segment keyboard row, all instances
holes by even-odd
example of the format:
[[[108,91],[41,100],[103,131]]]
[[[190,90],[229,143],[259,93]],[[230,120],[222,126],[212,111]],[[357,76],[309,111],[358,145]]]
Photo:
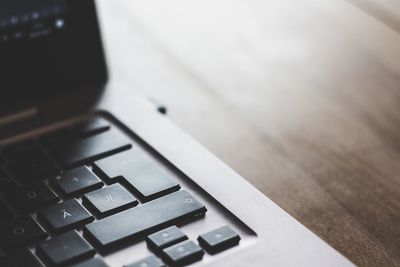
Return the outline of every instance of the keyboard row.
[[[154,253],[135,262],[126,265],[123,267],[162,267],[166,266],[164,262],[171,266],[185,266],[198,261],[202,259],[205,253],[203,249],[212,255],[240,244],[240,237],[230,226],[224,226],[207,233],[198,237],[198,241],[201,246],[187,237],[178,227],[174,225],[148,236],[146,240],[149,249]],[[108,266],[102,258],[96,252],[92,245],[88,242],[75,230],[55,236],[36,245],[36,255],[45,263],[50,266],[96,267],[106,267]],[[27,249],[13,251],[8,254],[0,254],[0,264],[5,267],[20,266],[41,267],[41,265],[34,255]]]
[[[152,157],[138,146],[132,146],[132,141],[119,130],[100,118],[84,123],[3,148],[0,152],[0,237],[0,263],[17,260],[21,266],[34,266],[35,258],[27,247],[34,247],[41,260],[52,266],[62,266],[84,260],[99,252],[105,254],[144,240],[147,236],[147,243],[156,256],[151,256],[130,266],[164,266],[159,256],[174,266],[201,259],[204,253],[202,247],[212,254],[218,252],[218,245],[213,245],[200,236],[198,241],[201,247],[188,239],[177,227],[203,217],[206,213],[207,208],[187,191],[182,189],[173,177]],[[218,242],[224,243],[224,249],[241,239],[236,235],[228,242],[223,242],[227,232],[219,232],[215,235]],[[101,266],[102,259],[99,255],[85,262],[83,266]],[[158,231],[164,231],[161,236],[168,239],[166,244],[160,245],[157,240],[149,236]],[[174,239],[174,234],[180,232],[180,238]]]
[[[101,179],[91,170],[85,166],[78,167],[64,172],[50,179],[49,183],[52,189],[65,199],[73,197],[79,197],[86,193],[104,187],[104,181],[110,185],[118,183],[122,184],[127,188],[143,202],[147,202],[180,189],[180,185],[173,179],[148,156],[132,149],[95,162],[94,167],[95,171],[103,178]],[[58,202],[59,198],[39,180],[20,186],[7,187],[4,198],[14,210],[21,214],[35,210],[45,205]],[[89,195],[85,195],[84,201],[88,203],[93,209],[99,208],[95,201],[104,195],[108,196],[115,191],[121,192],[122,196],[126,197],[125,201],[129,201],[129,195],[120,187],[116,186],[106,188]],[[102,216],[110,210],[103,211],[101,207],[97,212],[98,216]],[[133,200],[126,205],[137,203],[138,202]],[[119,194],[114,193],[115,197]]]
[[[132,141],[118,129],[109,125],[104,119],[94,119],[78,126],[62,129],[31,140],[27,140],[19,143],[8,146],[0,150],[0,192],[5,191],[10,187],[21,184],[30,184],[53,176],[59,173],[63,170],[86,164],[90,164],[94,161],[131,148],[132,146]]]
[[[184,190],[181,190],[176,192],[149,202],[145,203],[134,208],[130,208],[93,222],[95,218],[84,206],[75,199],[71,199],[42,208],[37,213],[37,221],[50,233],[59,233],[75,229],[83,228],[84,233],[89,237],[99,250],[104,251],[111,249],[116,245],[126,242],[138,240],[143,236],[168,224],[182,224],[201,217],[205,215],[206,211],[205,206],[198,201],[188,192]],[[37,223],[30,215],[25,215],[14,219],[0,221],[0,231],[2,238],[0,241],[0,247],[13,248],[28,245],[42,239],[46,238],[48,235]],[[119,209],[127,205],[120,200],[124,197],[114,193],[119,191],[115,191],[111,194],[102,195],[106,198],[90,200],[90,195],[87,195],[85,199],[89,199],[94,207],[99,200],[102,203],[106,203],[107,207],[99,206],[97,207],[107,209],[107,211]],[[120,187],[116,183],[115,188]],[[95,191],[91,195],[99,193]]]

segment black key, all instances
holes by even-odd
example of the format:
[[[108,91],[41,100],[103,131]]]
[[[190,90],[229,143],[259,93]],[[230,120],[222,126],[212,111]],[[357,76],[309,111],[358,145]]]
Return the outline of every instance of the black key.
[[[53,152],[55,156],[58,160],[63,166],[74,166],[83,164],[86,162],[104,157],[131,148],[131,143],[130,139],[121,132],[115,129],[90,137],[84,139],[80,139],[70,144],[56,148]]]
[[[58,168],[54,165],[40,149],[37,145],[33,140],[29,140],[6,147],[3,151],[5,155],[10,162],[7,167],[10,172],[17,178],[22,182],[29,182],[33,181],[38,178],[42,179],[46,178],[50,175],[54,174],[58,172]]]
[[[94,258],[93,258],[80,263],[75,264],[69,267],[109,267],[109,266],[102,258],[98,257]]]
[[[95,251],[91,245],[85,240],[80,236],[78,232],[74,230],[54,237],[49,240],[43,242],[37,246],[37,255],[46,263],[52,266],[67,265],[73,264],[80,261],[90,257],[94,255]]]
[[[63,128],[65,129],[57,130],[57,131],[46,134],[39,139],[40,143],[44,146],[50,149],[50,150],[58,146],[64,145],[68,143],[70,143],[77,140],[78,136],[72,130],[68,128]]]
[[[142,151],[137,149],[133,149],[95,162],[95,169],[103,173],[110,181],[119,177],[123,177],[123,180],[128,187],[134,190],[135,193],[144,201],[148,201],[159,197],[178,190],[180,188],[179,184],[175,181],[164,171],[160,165]]]
[[[59,172],[59,170],[53,163],[43,156],[38,156],[40,157],[33,158],[29,161],[14,162],[8,165],[8,169],[12,175],[18,179],[22,184],[28,184],[37,182],[38,179],[45,179]]]
[[[179,191],[160,198],[142,205],[122,212],[92,223],[84,227],[84,234],[91,238],[100,249],[109,249],[112,245],[131,240],[175,224],[184,223],[202,216],[206,213],[206,209],[204,205],[199,202],[186,191]]]
[[[83,123],[78,125],[76,128],[77,131],[80,136],[85,137],[92,135],[98,134],[106,131],[110,129],[110,125],[105,119],[101,118],[93,118]]]
[[[25,249],[21,250],[15,251],[7,255],[3,260],[2,262],[0,259],[0,263],[2,267],[42,267],[38,260],[29,250]]]
[[[79,196],[85,193],[102,187],[103,183],[90,169],[85,166],[82,166],[77,168],[67,171],[59,175],[51,180],[51,184],[60,192],[64,195],[68,197],[73,197]]]
[[[35,210],[49,204],[57,203],[60,199],[46,186],[41,182],[35,185],[22,186],[10,191],[6,192],[5,198],[10,205],[14,208],[21,213],[24,213]]]
[[[12,181],[9,176],[6,172],[5,170],[0,167],[0,192],[5,192],[11,188],[15,186],[15,185]]]
[[[47,237],[47,235],[44,231],[36,222],[36,221],[29,216],[23,216],[3,224],[0,230],[0,247],[4,246],[7,247],[14,247],[26,245],[38,241]]]
[[[113,184],[113,185],[91,192],[86,194],[82,197],[82,201],[83,205],[89,208],[94,214],[100,218],[108,216],[122,211],[128,208],[136,206],[138,202],[124,187],[119,184]]]
[[[14,160],[8,164],[7,168],[13,176],[17,178],[20,182],[24,184],[35,183],[39,179],[44,179],[58,173],[59,169],[52,163],[44,153],[41,152],[34,155],[23,157],[24,158]]]
[[[153,255],[152,255],[138,261],[124,266],[125,267],[164,267],[166,266],[160,259]]]
[[[205,252],[196,244],[192,240],[187,240],[167,248],[163,250],[163,255],[167,262],[175,266],[181,266],[188,265],[197,261],[201,260]]]
[[[211,254],[214,254],[235,246],[239,244],[241,238],[230,226],[224,226],[217,229],[202,235],[198,239],[199,243],[205,250]]]
[[[6,158],[11,161],[16,160],[21,160],[28,157],[32,157],[42,153],[36,143],[32,140],[27,140],[25,141],[14,144],[8,146],[3,149],[3,153]]]
[[[1,199],[0,202],[0,223],[7,220],[11,219],[13,217],[13,213],[12,212],[5,204]]]
[[[80,227],[94,220],[93,216],[75,199],[71,199],[60,203],[56,204],[43,209],[38,212],[37,217],[40,223],[54,232],[57,232],[69,230]]]
[[[163,249],[167,247],[171,246],[187,239],[189,238],[176,226],[172,226],[168,228],[167,228],[148,236],[146,241],[149,247],[150,248],[154,251],[158,253]]]

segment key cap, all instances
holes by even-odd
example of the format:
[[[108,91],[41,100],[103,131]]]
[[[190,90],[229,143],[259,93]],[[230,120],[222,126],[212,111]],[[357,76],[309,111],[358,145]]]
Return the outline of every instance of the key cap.
[[[68,128],[63,128],[65,129],[57,130],[55,131],[44,135],[44,136],[40,137],[39,141],[42,145],[50,150],[58,146],[64,145],[72,142],[78,140],[78,137],[72,129]]]
[[[38,179],[42,180],[47,178],[59,172],[59,170],[49,159],[42,155],[38,155],[36,158],[26,159],[22,161],[15,161],[9,164],[7,167],[11,174],[15,177],[23,184],[27,184],[36,183]]]
[[[118,177],[123,177],[123,183],[127,185],[129,189],[133,189],[134,193],[138,194],[141,200],[148,201],[170,193],[176,191],[180,188],[179,184],[175,181],[151,158],[138,149],[133,149],[128,151],[121,153],[115,155],[95,162],[95,169],[102,173],[110,180],[118,179]]]
[[[21,160],[27,157],[31,157],[41,153],[39,148],[36,143],[32,140],[28,140],[13,144],[8,146],[3,149],[3,153],[6,158],[11,161],[14,160]]]
[[[150,248],[154,251],[158,253],[163,249],[167,247],[171,246],[187,239],[189,238],[176,226],[172,226],[168,228],[167,228],[148,236],[146,240],[149,247]]]
[[[95,135],[109,130],[110,129],[110,125],[105,119],[101,118],[93,118],[81,124],[79,124],[76,128],[76,130],[80,136],[85,137],[87,137],[91,135]]]
[[[94,255],[95,251],[91,245],[87,241],[82,238],[76,230],[75,230],[54,237],[50,239],[39,244],[36,252],[39,257],[46,263],[52,266],[67,265],[73,264],[90,257]]]
[[[77,168],[67,171],[59,175],[51,180],[51,183],[54,187],[57,190],[67,197],[76,197],[81,195],[85,193],[102,187],[103,183],[87,166],[82,166]]]
[[[1,223],[2,222],[11,219],[13,217],[13,213],[12,212],[1,199],[0,201],[0,225]]]
[[[50,206],[39,211],[37,215],[38,221],[47,228],[54,232],[66,231],[71,229],[78,228],[94,220],[93,216],[75,199],[71,199],[60,203]]]
[[[0,247],[4,246],[5,247],[14,247],[26,245],[36,242],[47,237],[47,235],[44,231],[36,222],[36,221],[29,216],[23,216],[3,224],[0,233]]]
[[[35,210],[49,204],[57,203],[60,199],[46,186],[40,182],[39,184],[33,185],[18,187],[13,190],[6,192],[5,197],[6,201],[14,208],[21,213],[24,213]]]
[[[197,261],[201,260],[205,252],[196,244],[192,240],[187,240],[167,248],[163,250],[163,255],[168,263],[175,266],[177,265],[180,266],[188,265]]]
[[[9,254],[5,257],[3,261],[0,260],[0,262],[1,266],[6,267],[42,267],[38,260],[28,249],[23,249],[25,250],[21,250],[15,251]]]
[[[211,254],[215,254],[222,251],[235,246],[239,244],[241,238],[230,226],[224,226],[217,229],[202,235],[198,239],[199,243],[205,250]]]
[[[39,148],[36,143],[32,140],[28,140],[23,142],[8,146],[3,151],[5,155],[10,162],[7,168],[16,178],[22,182],[29,182],[39,178],[42,179],[49,177],[47,176],[58,172],[58,169],[47,157]]]
[[[44,179],[59,172],[59,170],[49,159],[43,152],[38,150],[31,154],[22,155],[18,158],[13,160],[8,164],[7,168],[13,176],[17,178],[21,183],[33,183],[37,182],[37,179]]]
[[[113,185],[91,192],[86,194],[82,197],[82,201],[83,205],[87,207],[91,211],[98,217],[101,218],[120,212],[128,208],[136,206],[138,202],[124,187],[119,184],[113,184]]]
[[[101,158],[107,156],[129,149],[131,147],[131,143],[130,139],[117,129],[114,129],[101,134],[82,139],[67,145],[56,148],[53,152],[55,156],[58,160],[63,166],[74,166],[81,165],[92,160],[96,160]]]
[[[152,255],[150,256],[149,256],[136,262],[123,266],[125,267],[164,267],[166,266],[160,259],[153,255]]]
[[[69,267],[109,267],[109,266],[102,258],[98,257],[96,257],[77,264],[75,264]]]
[[[160,198],[131,209],[121,212],[90,224],[84,227],[84,234],[89,238],[101,249],[110,249],[113,244],[120,244],[125,241],[129,241],[172,225],[186,222],[205,215],[206,211],[205,206],[198,201],[186,191],[179,191]]]
[[[39,155],[36,157],[28,159],[24,159],[23,161],[15,161],[9,164],[7,167],[11,174],[15,177],[23,184],[27,184],[36,183],[38,179],[42,180],[54,175],[58,173],[59,169],[46,157],[43,155]]]

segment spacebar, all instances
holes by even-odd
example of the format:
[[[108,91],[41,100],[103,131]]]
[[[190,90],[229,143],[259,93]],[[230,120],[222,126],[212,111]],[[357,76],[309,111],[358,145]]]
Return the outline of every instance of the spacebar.
[[[191,194],[186,191],[182,190],[144,204],[98,221],[85,226],[84,229],[84,234],[100,251],[108,250],[112,246],[126,242],[132,241],[145,235],[161,229],[168,226],[176,224],[180,225],[188,221],[204,215],[207,212],[205,206],[195,199]]]

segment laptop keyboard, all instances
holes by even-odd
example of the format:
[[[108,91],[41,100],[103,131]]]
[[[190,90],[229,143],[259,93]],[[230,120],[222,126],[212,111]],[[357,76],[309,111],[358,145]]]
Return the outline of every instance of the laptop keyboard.
[[[170,176],[154,157],[139,147],[117,127],[100,117],[96,117],[61,130],[56,130],[33,139],[2,147],[0,154],[0,266],[81,266],[108,266],[103,256],[140,242],[146,242],[149,252],[141,260],[134,262],[127,262],[125,266],[185,266],[202,260],[204,253],[214,254],[239,244],[240,237],[229,225],[213,229],[199,237],[199,241],[190,239],[180,227],[202,219],[207,214],[207,207],[186,188],[182,187],[175,178]]]

